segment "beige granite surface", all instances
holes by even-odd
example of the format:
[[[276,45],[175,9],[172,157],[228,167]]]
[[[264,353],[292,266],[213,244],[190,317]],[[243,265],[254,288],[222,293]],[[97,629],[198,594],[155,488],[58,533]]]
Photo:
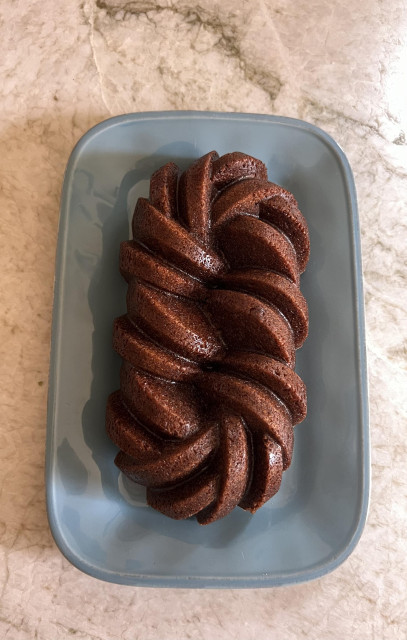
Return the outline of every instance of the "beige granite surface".
[[[55,640],[69,638],[100,640],[216,639],[398,639],[407,638],[407,280],[406,257],[407,231],[407,6],[403,0],[242,0],[158,1],[124,0],[0,0],[0,283],[0,399],[0,638],[10,640]],[[315,582],[272,590],[212,591],[131,588],[99,582],[79,572],[61,556],[49,532],[45,508],[44,465],[47,386],[54,268],[59,201],[64,169],[73,145],[88,128],[106,117],[126,112],[165,109],[188,109],[255,112],[300,117],[325,129],[343,146],[353,168],[358,192],[361,223],[370,391],[372,483],[370,514],[361,541],[350,558],[333,573]]]

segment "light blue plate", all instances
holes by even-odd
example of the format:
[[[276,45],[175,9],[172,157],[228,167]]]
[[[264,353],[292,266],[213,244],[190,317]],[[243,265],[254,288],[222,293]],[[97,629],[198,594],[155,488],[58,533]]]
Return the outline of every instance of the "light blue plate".
[[[94,127],[77,144],[68,163],[62,197],[57,260],[48,413],[47,463],[46,467],[48,512],[52,533],[62,553],[79,569],[102,580],[135,585],[194,587],[259,587],[295,583],[319,577],[341,564],[356,546],[366,519],[369,490],[368,412],[359,227],[354,183],[348,161],[338,145],[324,131],[299,120],[258,115],[197,112],[157,112],[115,117]],[[297,370],[308,387],[308,419],[296,428],[294,457],[277,496],[253,516],[239,509],[217,523],[202,528],[195,520],[173,521],[146,507],[143,489],[127,485],[112,462],[117,451],[104,432],[105,407],[108,394],[118,388],[120,360],[111,348],[113,319],[125,311],[126,286],[118,271],[119,243],[129,237],[129,218],[138,195],[148,195],[148,180],[154,170],[172,158],[184,169],[191,161],[215,148],[221,154],[239,149],[266,162],[270,179],[293,192],[310,225],[311,259],[301,284],[310,309],[310,336],[298,354]]]

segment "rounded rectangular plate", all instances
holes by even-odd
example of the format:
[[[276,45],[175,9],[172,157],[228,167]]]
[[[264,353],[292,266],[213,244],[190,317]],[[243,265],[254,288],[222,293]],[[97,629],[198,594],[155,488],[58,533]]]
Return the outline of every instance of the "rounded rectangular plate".
[[[49,395],[46,476],[49,523],[60,551],[78,568],[95,577],[114,582],[137,585],[193,587],[257,587],[296,583],[321,576],[341,564],[356,546],[366,519],[369,490],[368,416],[360,242],[355,188],[348,161],[338,145],[322,130],[299,120],[250,114],[197,112],[161,112],[124,115],[106,121],[91,129],[76,145],[68,164],[63,188],[57,257]],[[293,464],[284,475],[280,493],[253,516],[238,508],[226,518],[203,528],[195,520],[173,521],[146,507],[144,490],[125,482],[114,465],[115,448],[104,432],[106,397],[119,386],[120,358],[112,351],[112,319],[124,313],[126,286],[118,271],[119,244],[129,237],[129,221],[136,198],[148,194],[149,177],[158,167],[172,159],[183,169],[198,157],[214,149],[220,154],[238,150],[260,158],[268,167],[269,179],[293,192],[310,226],[311,258],[301,286],[310,308],[310,336],[298,353],[296,369],[308,388],[308,418],[296,428]]]

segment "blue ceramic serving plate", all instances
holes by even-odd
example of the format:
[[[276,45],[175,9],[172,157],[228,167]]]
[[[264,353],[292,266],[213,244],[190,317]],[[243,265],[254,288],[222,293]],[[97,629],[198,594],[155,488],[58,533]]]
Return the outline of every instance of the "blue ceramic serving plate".
[[[359,226],[354,182],[347,158],[330,136],[314,126],[298,120],[261,115],[200,112],[159,112],[124,115],[103,122],[83,136],[70,157],[63,186],[57,258],[49,393],[46,477],[48,513],[52,533],[62,553],[79,569],[100,579],[124,584],[175,587],[263,587],[294,583],[320,577],[340,565],[355,548],[366,520],[369,490],[368,409]],[[310,308],[310,334],[303,348],[297,352],[297,370],[308,388],[308,418],[296,428],[293,463],[283,477],[281,491],[254,516],[238,509],[222,520],[202,528],[195,520],[173,521],[146,507],[144,490],[126,482],[113,463],[116,450],[105,434],[104,421],[107,395],[119,386],[120,358],[111,350],[112,320],[124,312],[126,287],[118,271],[119,244],[129,237],[129,221],[136,198],[148,194],[149,178],[154,170],[171,159],[182,168],[214,148],[220,155],[237,149],[261,159],[268,166],[269,178],[293,192],[309,224],[312,255],[301,286]]]

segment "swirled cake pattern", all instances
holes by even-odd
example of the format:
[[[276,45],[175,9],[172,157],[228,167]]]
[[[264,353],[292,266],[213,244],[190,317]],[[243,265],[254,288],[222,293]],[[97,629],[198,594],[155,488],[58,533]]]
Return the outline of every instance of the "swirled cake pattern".
[[[128,283],[127,314],[114,320],[114,348],[123,359],[119,390],[109,396],[106,421],[108,435],[120,450],[114,462],[132,481],[146,486],[148,505],[177,520],[195,516],[200,524],[207,524],[225,516],[237,505],[254,513],[279,490],[283,471],[290,465],[293,448],[293,427],[306,416],[306,388],[294,370],[296,349],[302,345],[308,333],[308,309],[298,283],[309,258],[309,238],[307,225],[292,194],[268,180],[266,167],[261,161],[237,151],[220,157],[213,151],[199,159],[182,174],[172,161],[159,169],[151,177],[149,198],[138,199],[132,220],[133,240],[120,244],[120,271]]]

